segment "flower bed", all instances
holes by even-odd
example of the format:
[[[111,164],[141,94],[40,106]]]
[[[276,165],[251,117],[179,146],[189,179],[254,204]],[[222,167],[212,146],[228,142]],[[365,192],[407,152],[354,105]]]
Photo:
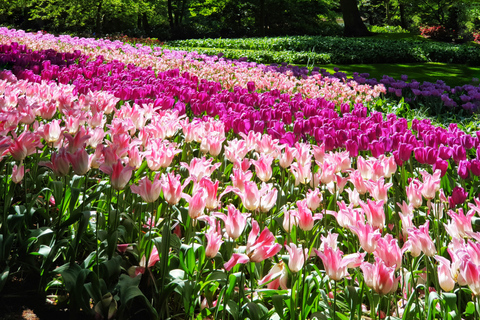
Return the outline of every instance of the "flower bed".
[[[410,124],[405,119],[368,110],[360,102],[374,95],[337,81],[313,82],[264,72],[262,68],[218,65],[204,56],[202,62],[174,52],[158,56],[143,48],[122,53],[115,46],[89,49],[79,43],[94,43],[80,38],[67,45],[25,34],[26,48],[11,43],[13,39],[2,38],[0,60],[12,70],[0,71],[0,139],[1,169],[0,202],[3,209],[1,222],[0,289],[19,271],[36,276],[39,286],[55,304],[100,317],[128,318],[139,314],[151,318],[275,318],[279,319],[381,316],[453,319],[455,314],[473,318],[479,289],[478,235],[473,227],[480,204],[477,197],[480,172],[478,137],[465,134],[452,123],[448,129],[437,128],[425,120],[415,120]],[[300,84],[310,84],[312,92],[325,92],[325,98],[300,93]],[[356,105],[327,100],[327,94],[337,97],[347,90],[345,102],[360,99]],[[234,86],[221,75],[224,70],[235,70]],[[266,85],[260,75],[275,77],[286,82]],[[39,51],[54,43],[52,51]],[[103,56],[85,55],[95,51]]]

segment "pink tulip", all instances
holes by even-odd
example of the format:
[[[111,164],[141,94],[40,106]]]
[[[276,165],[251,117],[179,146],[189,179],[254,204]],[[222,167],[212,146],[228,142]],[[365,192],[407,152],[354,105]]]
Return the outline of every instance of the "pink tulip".
[[[326,245],[323,252],[316,249],[314,249],[315,253],[322,259],[326,273],[331,280],[338,281],[342,279],[348,275],[348,268],[356,267],[360,265],[362,260],[364,259],[365,253],[358,253],[350,255],[343,256],[343,252],[338,249],[335,250]]]
[[[210,209],[212,210],[217,208],[218,206],[217,194],[219,183],[219,181],[214,182],[208,177],[203,177],[198,183],[194,185],[193,192],[194,193],[200,188],[204,188],[207,193],[206,208]]]
[[[303,166],[307,163],[311,162],[311,154],[310,152],[311,146],[310,144],[302,143],[297,143],[295,144],[296,152],[295,158],[299,164]]]
[[[57,142],[60,138],[62,131],[60,127],[60,120],[54,120],[50,122],[41,127],[39,131],[42,136],[47,144]]]
[[[270,289],[277,290],[279,286],[284,290],[288,290],[287,289],[288,274],[283,262],[284,261],[280,261],[280,262],[274,265],[270,270],[267,275],[265,275],[262,279],[258,281],[258,285],[262,286],[263,285],[269,282],[266,288]]]
[[[429,220],[423,225],[418,228],[413,227],[408,230],[408,241],[404,243],[404,248],[409,250],[413,257],[418,257],[422,251],[424,254],[431,257],[436,254],[436,249],[434,244],[429,234]]]
[[[376,258],[375,264],[371,264],[367,262],[363,262],[360,266],[363,272],[366,285],[372,289],[379,294],[383,295],[395,292],[398,288],[398,285],[400,277],[395,278],[395,267],[387,267],[384,262],[380,258]]]
[[[235,139],[228,141],[227,140],[227,145],[225,148],[225,153],[224,151],[225,158],[227,158],[230,162],[234,163],[237,159],[242,161],[250,150],[251,149],[247,148],[245,140],[239,140],[235,138]]]
[[[414,227],[413,220],[413,207],[410,203],[408,206],[404,200],[402,204],[398,203],[396,204],[400,207],[401,211],[400,210],[399,214],[402,224],[402,232],[404,239],[406,239],[408,234],[409,229]]]
[[[183,196],[187,201],[189,204],[188,208],[188,212],[189,216],[193,219],[196,219],[204,214],[204,212],[206,205],[208,193],[207,192],[204,188],[200,188],[195,192],[193,196],[190,196],[186,194]]]
[[[472,225],[472,219],[475,214],[475,210],[469,210],[466,215],[463,213],[463,209],[459,208],[456,213],[452,210],[448,210],[448,214],[452,219],[445,227],[448,234],[453,238],[462,238],[466,237],[469,232],[473,232]]]
[[[264,194],[262,196],[260,202],[260,207],[259,207],[261,212],[268,212],[275,206],[277,198],[278,190],[272,186],[274,185],[272,184],[268,184],[262,183],[262,190],[266,185],[266,190]]]
[[[290,169],[295,178],[295,186],[297,186],[300,184],[305,184],[309,183],[312,178],[311,166],[311,162],[306,163],[303,165],[297,162],[298,163],[295,163],[291,164]]]
[[[245,188],[244,193],[237,189],[232,189],[242,200],[242,202],[245,208],[250,211],[254,211],[258,209],[260,205],[261,198],[266,192],[268,187],[264,184],[263,188],[259,190],[257,184],[252,181],[247,181],[243,184]]]
[[[287,145],[285,145],[284,150],[284,151],[281,156],[279,162],[279,164],[282,168],[287,169],[292,163],[295,157],[297,152],[295,148],[290,147]]]
[[[445,291],[448,292],[453,290],[455,285],[455,282],[452,276],[451,267],[451,262],[445,258],[437,255],[435,255],[435,258],[439,263],[437,270],[438,270],[438,278],[440,287]]]
[[[69,173],[70,169],[70,164],[67,155],[66,149],[62,147],[58,152],[59,153],[53,153],[50,158],[51,162],[40,161],[38,164],[40,166],[45,166],[51,169],[52,169],[53,173],[58,177],[62,177],[67,175]]]
[[[363,214],[357,209],[353,209],[353,204],[346,205],[343,200],[340,202],[336,202],[339,208],[338,212],[329,210],[326,211],[327,214],[333,215],[336,219],[338,224],[343,228],[347,228],[351,225],[355,225],[357,221],[365,219]]]
[[[320,189],[316,189],[312,190],[309,190],[306,196],[307,207],[311,210],[314,211],[319,207],[323,199],[322,196],[322,192],[321,194]]]
[[[271,179],[272,175],[272,167],[273,157],[266,155],[267,156],[262,156],[256,161],[252,161],[252,162],[256,169],[256,172],[257,176],[261,181],[266,182]]]
[[[307,202],[306,200],[297,201],[297,204],[298,211],[297,212],[298,224],[299,228],[305,231],[308,231],[312,229],[316,220],[318,220],[322,219],[323,215],[320,213],[313,215],[311,211],[307,206]]]
[[[180,175],[173,173],[175,172],[171,172],[161,176],[161,183],[164,196],[165,200],[171,205],[175,205],[179,202],[182,197],[187,196],[183,192],[183,190],[190,181],[190,179],[186,180],[182,186],[181,182],[180,179],[181,179]]]
[[[213,158],[211,158],[208,160],[204,157],[202,158],[193,158],[189,165],[183,162],[182,161],[181,166],[186,167],[189,172],[192,179],[198,181],[205,176],[210,177],[213,172],[219,167],[220,167],[221,163],[217,163],[212,166]]]
[[[421,191],[424,198],[428,200],[431,200],[435,198],[436,192],[440,190],[441,171],[437,169],[433,175],[431,175],[425,171],[421,171],[420,173],[422,174],[423,178],[423,182]]]
[[[361,174],[359,170],[355,170],[350,173],[349,179],[354,185],[356,191],[361,195],[365,194],[368,191],[367,186],[364,179]]]
[[[350,230],[358,236],[361,247],[366,251],[364,252],[370,253],[374,252],[377,246],[378,241],[381,237],[381,233],[379,229],[374,229],[371,225],[365,224],[361,221],[357,221],[356,226],[350,226]]]
[[[13,141],[8,149],[8,151],[12,156],[15,160],[20,161],[24,160],[28,156],[35,153],[37,148],[43,147],[40,141],[40,136],[37,135],[28,131],[25,131],[17,137]]]
[[[233,254],[231,259],[224,265],[225,269],[228,271],[237,264],[243,264],[249,262],[260,262],[273,256],[277,254],[281,249],[281,245],[276,243],[275,242],[275,237],[266,227],[258,236],[260,229],[257,221],[253,220],[252,223],[252,229],[248,237],[246,249],[246,254]]]
[[[143,177],[139,182],[138,186],[136,185],[131,185],[130,188],[133,193],[140,195],[145,202],[150,203],[155,202],[159,196],[161,191],[162,183],[159,179],[160,174],[157,174],[152,182],[147,176]]]
[[[415,208],[417,208],[421,206],[423,201],[422,194],[422,189],[423,187],[417,179],[414,179],[406,188],[406,192],[409,203]]]
[[[223,242],[222,238],[222,234],[219,222],[218,223],[217,228],[213,227],[211,227],[208,231],[205,236],[207,240],[207,245],[205,249],[205,255],[209,258],[214,258],[217,254],[221,245]]]
[[[355,188],[353,189],[348,189],[344,190],[348,193],[349,197],[349,201],[351,205],[352,204],[355,207],[359,206],[360,199],[360,195],[356,189]]]
[[[104,165],[106,164],[101,165],[99,169],[106,174],[110,175],[110,179],[112,187],[116,190],[123,190],[130,179],[132,174],[133,167],[128,166],[124,167],[121,160],[119,158],[116,163],[112,166]]]
[[[384,261],[387,267],[395,267],[396,270],[400,269],[402,264],[402,255],[403,257],[402,251],[398,245],[397,239],[394,239],[391,234],[388,234],[383,238],[378,239],[377,246],[376,250],[374,251],[374,255]]]
[[[460,267],[460,273],[463,278],[470,289],[475,296],[480,296],[480,265],[477,265],[470,261],[463,260],[462,264]]]
[[[16,167],[18,166],[15,164],[12,170],[12,177],[11,175],[12,182],[14,182],[16,184],[20,183],[23,179],[24,178],[24,174],[30,170],[28,168],[25,172],[25,168],[23,164],[20,165],[20,167]]]
[[[298,222],[297,213],[295,210],[284,210],[284,216],[283,223],[283,227],[286,232],[290,232],[293,226],[298,226]]]
[[[315,160],[321,163],[323,163],[325,154],[325,145],[323,142],[320,146],[314,145],[312,147]]]
[[[251,215],[249,213],[245,214],[241,213],[232,203],[227,206],[228,210],[228,215],[223,214],[218,212],[218,213],[213,214],[217,217],[223,220],[225,224],[226,234],[231,238],[235,240],[242,234],[245,228],[247,221],[246,219]]]
[[[73,153],[67,153],[67,157],[72,166],[74,172],[78,175],[84,175],[88,172],[90,168],[90,164],[89,157],[86,150],[83,148],[79,148],[79,149],[72,154]]]
[[[373,198],[378,201],[380,200],[387,201],[388,199],[388,190],[393,184],[394,183],[390,183],[384,184],[384,179],[383,177],[381,178],[375,182],[371,182],[367,184],[368,191],[369,191]]]
[[[230,175],[230,180],[232,180],[233,187],[238,189],[242,192],[246,191],[245,190],[245,181],[249,181],[253,178],[253,173],[250,171],[244,171],[240,169],[233,169],[233,173],[234,174]]]
[[[290,270],[292,273],[296,273],[302,269],[304,264],[305,258],[308,258],[308,249],[302,249],[301,247],[297,247],[294,243],[291,243],[289,247],[289,245],[284,245],[287,250],[289,254],[289,259],[288,266]]]
[[[363,201],[360,201],[360,206],[364,211],[366,215],[369,224],[375,228],[383,229],[385,226],[385,215],[383,205],[384,207],[384,200],[376,201],[371,201],[369,198],[366,205]]]

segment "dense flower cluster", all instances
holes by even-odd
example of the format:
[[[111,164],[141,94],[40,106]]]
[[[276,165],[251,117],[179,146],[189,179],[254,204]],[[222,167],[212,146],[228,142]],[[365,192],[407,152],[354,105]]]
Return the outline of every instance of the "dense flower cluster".
[[[226,318],[234,307],[246,318],[253,304],[277,314],[309,318],[314,311],[336,314],[337,298],[345,299],[346,286],[392,298],[400,303],[383,309],[399,317],[405,312],[419,315],[427,311],[422,302],[407,304],[411,297],[428,302],[430,290],[469,289],[474,296],[480,295],[479,234],[472,229],[472,218],[480,212],[480,200],[474,195],[480,176],[479,134],[471,137],[452,124],[446,129],[435,127],[427,120],[408,121],[393,114],[384,115],[366,108],[360,102],[375,97],[376,88],[322,80],[321,76],[300,80],[266,72],[262,74],[295,85],[295,90],[281,83],[265,85],[264,79],[252,78],[263,73],[262,68],[234,68],[234,76],[220,73],[231,68],[221,63],[187,60],[183,54],[171,53],[172,60],[186,59],[185,65],[167,69],[166,52],[158,56],[142,47],[121,53],[127,57],[120,61],[120,43],[98,49],[102,56],[87,56],[90,40],[66,38],[68,45],[81,51],[60,51],[61,44],[50,50],[40,48],[54,43],[38,44],[42,38],[55,40],[48,35],[25,35],[26,45],[8,42],[0,47],[0,61],[11,69],[0,71],[0,159],[7,164],[0,172],[5,183],[0,196],[5,208],[3,218],[14,217],[19,223],[0,226],[5,235],[20,242],[21,254],[13,249],[4,272],[8,278],[11,266],[24,266],[23,255],[37,255],[30,270],[47,270],[40,277],[62,278],[41,289],[64,285],[72,305],[99,315],[124,312],[132,300],[139,296],[153,316],[167,318],[170,307],[179,308],[189,317],[209,317],[216,313]],[[356,304],[348,310],[339,303],[340,312],[363,315],[362,304],[370,302],[370,313],[375,317],[377,297],[361,293]],[[312,96],[300,92],[300,82],[312,89]],[[270,297],[278,297],[283,307],[271,307]],[[20,33],[2,29],[2,33],[18,37]],[[438,278],[432,279],[432,270],[438,266]],[[120,307],[108,299],[110,290]],[[70,274],[83,274],[70,283]],[[128,62],[134,56],[147,58]],[[472,299],[471,295],[463,294],[462,300]],[[441,301],[441,311],[449,311]],[[145,297],[151,293],[153,304]],[[322,98],[313,93],[325,92]],[[265,284],[269,290],[257,289]],[[415,289],[422,284],[426,290]]]

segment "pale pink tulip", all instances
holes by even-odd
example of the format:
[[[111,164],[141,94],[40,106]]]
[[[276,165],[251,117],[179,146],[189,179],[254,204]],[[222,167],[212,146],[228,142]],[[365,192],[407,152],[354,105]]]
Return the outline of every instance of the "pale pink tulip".
[[[313,215],[311,211],[307,206],[307,202],[304,198],[304,200],[298,201],[296,202],[298,210],[296,215],[298,219],[298,227],[303,230],[306,231],[313,229],[314,224],[316,220],[318,220],[322,219],[323,215],[320,213]]]
[[[448,292],[453,290],[455,286],[455,282],[452,276],[451,267],[451,262],[445,258],[437,255],[433,256],[439,263],[437,270],[438,270],[438,279],[440,287],[445,291]]]
[[[181,179],[180,175],[173,173],[175,172],[171,172],[161,176],[161,183],[164,197],[167,202],[171,205],[176,205],[184,195],[183,190],[190,181],[190,179],[186,180],[182,186],[181,182],[180,179]]]
[[[79,149],[72,154],[73,153],[67,153],[67,157],[69,161],[72,166],[74,172],[78,175],[84,175],[88,172],[90,168],[90,164],[89,157],[86,150],[83,148],[79,148]]]
[[[112,187],[116,190],[123,190],[130,179],[132,174],[133,167],[129,166],[124,166],[119,158],[116,163],[112,166],[104,165],[106,164],[101,165],[99,169],[106,174],[110,175],[110,180]]]
[[[281,155],[280,157],[279,164],[282,168],[287,169],[292,163],[297,153],[296,149],[287,145],[284,145],[284,151]]]
[[[370,253],[374,252],[377,246],[377,241],[381,238],[381,234],[380,230],[373,228],[370,224],[366,224],[361,221],[357,221],[356,226],[350,226],[350,230],[357,235],[361,246],[365,252]]]
[[[224,265],[225,269],[228,271],[237,264],[243,264],[249,262],[260,262],[273,256],[277,254],[281,249],[281,245],[275,242],[275,237],[266,227],[258,236],[260,229],[257,221],[253,220],[252,223],[252,229],[248,237],[246,249],[246,254],[233,254],[231,259]]]
[[[395,267],[396,271],[400,269],[402,264],[402,255],[403,257],[402,251],[399,246],[396,238],[395,240],[391,234],[386,234],[385,237],[378,239],[376,251],[375,249],[374,253],[375,257],[382,259],[388,267]]]
[[[415,208],[417,208],[421,206],[423,201],[422,195],[422,191],[423,185],[416,179],[414,179],[406,188],[406,192],[409,203]]]
[[[260,202],[260,207],[259,207],[261,212],[268,212],[275,206],[277,198],[278,191],[271,183],[269,184],[262,183],[262,190],[265,186],[267,187],[265,192],[262,196]]]
[[[314,249],[315,253],[322,259],[326,273],[331,280],[338,281],[342,279],[348,275],[348,268],[351,268],[359,266],[365,255],[365,253],[358,253],[350,255],[343,256],[343,252],[338,249],[335,250],[326,245],[323,252],[316,249]]]
[[[448,234],[453,238],[457,237],[458,238],[462,238],[466,237],[469,232],[473,232],[472,225],[472,219],[475,214],[475,210],[469,210],[466,215],[463,213],[463,209],[461,208],[456,211],[455,213],[452,209],[447,212],[452,219],[445,227]]]
[[[355,170],[351,172],[349,176],[349,180],[353,183],[354,186],[356,191],[361,195],[365,194],[368,191],[367,186],[364,179],[361,174],[359,170]]]
[[[435,174],[431,175],[425,171],[420,171],[423,177],[422,192],[423,197],[428,200],[430,200],[434,199],[437,191],[439,191],[440,187],[441,174],[441,170],[437,169],[434,173]]]
[[[366,205],[363,201],[360,201],[360,206],[364,211],[367,218],[369,224],[375,228],[378,228],[382,230],[385,226],[384,202],[383,200],[377,201],[371,201],[369,198]]]
[[[20,183],[23,179],[24,178],[24,174],[30,170],[28,168],[25,172],[25,168],[23,164],[20,165],[20,167],[16,167],[18,166],[15,164],[12,170],[11,180],[16,184]]]
[[[302,269],[306,258],[308,258],[308,249],[302,249],[302,247],[301,246],[297,247],[294,243],[291,243],[289,247],[289,245],[284,245],[287,250],[289,254],[289,259],[288,266],[290,270],[292,273],[296,273]]]
[[[205,253],[206,257],[210,258],[214,258],[217,254],[221,245],[224,241],[222,239],[222,234],[219,222],[218,223],[217,228],[213,227],[210,228],[207,232],[205,236],[207,240],[207,245],[205,249]]]
[[[252,162],[256,169],[256,174],[259,179],[264,182],[266,182],[271,179],[272,175],[272,167],[273,157],[266,155],[267,156],[262,156],[256,161],[252,161]]]
[[[153,182],[146,176],[141,179],[137,185],[130,185],[130,188],[133,193],[140,195],[145,202],[150,203],[155,202],[158,198],[160,194],[162,186],[162,182],[159,180],[160,174],[157,174],[154,179]]]
[[[186,194],[183,196],[187,201],[189,204],[188,208],[188,212],[189,216],[193,219],[196,219],[204,214],[204,212],[206,205],[208,193],[207,192],[204,188],[200,188],[192,195],[194,196],[190,196]]]
[[[418,228],[413,227],[408,230],[408,241],[404,244],[404,248],[408,249],[414,257],[418,257],[422,251],[424,254],[431,257],[436,254],[436,249],[434,244],[429,234],[429,220],[423,225]]]
[[[309,190],[306,196],[307,207],[311,210],[314,211],[319,207],[323,199],[322,196],[322,194],[319,189],[315,188],[317,189],[311,190]]]
[[[267,288],[270,289],[277,290],[280,286],[283,290],[287,290],[288,273],[284,265],[283,261],[279,261],[281,262],[275,264],[270,270],[267,275],[265,275],[262,279],[258,281],[258,285],[261,286],[268,282]]]
[[[290,232],[293,226],[298,226],[298,222],[297,213],[295,210],[286,210],[285,208],[284,212],[283,227],[286,232]]]
[[[225,224],[226,234],[231,238],[235,240],[242,234],[245,228],[247,221],[247,219],[250,215],[250,213],[244,214],[239,211],[232,203],[227,206],[228,210],[228,215],[223,214],[218,212],[213,215],[223,220]]]
[[[377,293],[383,295],[395,292],[398,288],[398,285],[400,277],[395,277],[395,267],[387,267],[382,259],[376,258],[375,264],[371,264],[367,262],[363,262],[360,266],[363,272],[366,285],[372,289]]]

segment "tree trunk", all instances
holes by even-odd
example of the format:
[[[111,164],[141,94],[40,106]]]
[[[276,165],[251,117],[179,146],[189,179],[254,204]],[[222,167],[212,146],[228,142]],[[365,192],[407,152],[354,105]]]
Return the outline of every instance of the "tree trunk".
[[[340,5],[343,16],[344,24],[344,35],[348,37],[356,37],[369,36],[373,34],[367,29],[361,18],[357,5],[357,0],[340,0]]]
[[[390,0],[385,0],[386,19],[387,25],[391,25],[390,8]]]
[[[265,35],[265,0],[260,0],[260,36],[264,37]]]
[[[98,36],[101,34],[102,30],[102,19],[101,14],[102,16],[102,10],[103,0],[100,0],[97,7],[96,18],[96,35]]]
[[[405,4],[401,3],[399,5],[400,13],[400,17],[401,27],[406,30],[408,27],[405,15]]]
[[[172,30],[174,29],[173,14],[172,0],[168,0],[167,4],[168,8],[168,18],[170,26],[171,31]]]

